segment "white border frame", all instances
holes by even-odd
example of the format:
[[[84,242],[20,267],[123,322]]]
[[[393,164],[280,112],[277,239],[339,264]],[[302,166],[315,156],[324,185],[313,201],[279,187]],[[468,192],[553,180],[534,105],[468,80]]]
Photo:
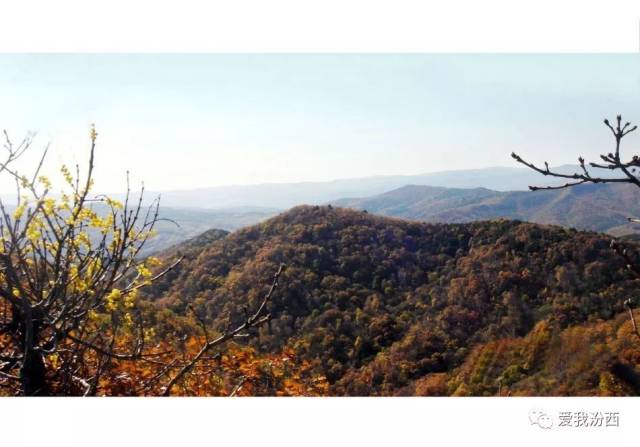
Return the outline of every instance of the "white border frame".
[[[0,10],[0,52],[491,52],[638,52],[640,48],[640,3],[636,0],[540,0],[536,1],[492,0],[421,1],[329,0],[314,2],[300,0],[168,1],[135,0],[87,1],[73,0],[41,1],[3,1]],[[449,444],[536,445],[543,443],[574,442],[583,445],[600,445],[638,439],[637,426],[640,401],[636,398],[363,398],[289,399],[285,398],[201,399],[148,399],[0,398],[0,433],[3,445],[90,446],[137,445],[323,445],[408,445]],[[591,410],[620,412],[620,428],[544,430],[529,422],[529,410],[536,408],[549,412]]]

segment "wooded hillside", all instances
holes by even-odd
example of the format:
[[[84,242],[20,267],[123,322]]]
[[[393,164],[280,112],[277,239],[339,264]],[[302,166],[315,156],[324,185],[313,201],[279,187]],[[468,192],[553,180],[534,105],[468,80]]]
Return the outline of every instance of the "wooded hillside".
[[[189,308],[218,332],[245,319],[246,309],[253,309],[268,288],[271,275],[280,263],[288,265],[269,307],[274,319],[248,342],[259,352],[268,353],[290,349],[300,361],[307,361],[314,372],[327,377],[330,395],[463,394],[638,394],[638,340],[630,333],[630,323],[622,316],[624,300],[639,293],[640,283],[629,276],[623,259],[610,248],[610,239],[600,234],[506,220],[456,224],[423,224],[331,207],[300,206],[256,226],[234,232],[200,248],[189,246],[186,259],[174,270],[155,282],[144,298],[162,309],[158,327],[167,332],[188,330],[168,325]]]

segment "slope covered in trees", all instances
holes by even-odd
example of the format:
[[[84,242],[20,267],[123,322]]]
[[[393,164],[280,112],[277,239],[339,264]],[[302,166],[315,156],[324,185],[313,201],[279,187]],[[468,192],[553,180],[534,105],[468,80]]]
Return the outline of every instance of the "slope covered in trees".
[[[301,206],[262,223],[235,232],[198,248],[192,244],[180,266],[154,283],[144,297],[157,308],[158,330],[174,334],[189,330],[190,320],[177,318],[191,311],[218,333],[244,320],[268,289],[271,277],[281,262],[287,265],[277,292],[269,304],[273,320],[248,339],[253,349],[266,354],[289,350],[305,367],[328,380],[330,395],[461,394],[486,395],[510,390],[513,394],[637,394],[638,340],[632,338],[622,302],[639,291],[640,284],[629,276],[623,259],[611,250],[609,238],[599,234],[515,221],[498,220],[459,224],[427,224],[381,217],[341,208]],[[494,360],[496,351],[506,353]],[[544,345],[539,339],[555,340]]]

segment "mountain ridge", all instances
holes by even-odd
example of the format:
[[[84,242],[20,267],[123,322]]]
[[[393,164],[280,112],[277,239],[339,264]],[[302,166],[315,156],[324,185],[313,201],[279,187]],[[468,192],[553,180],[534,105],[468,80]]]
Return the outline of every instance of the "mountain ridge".
[[[437,188],[421,185],[410,185],[375,196],[361,198],[343,199],[331,202],[335,205],[358,209],[383,215],[432,222],[466,222],[499,218],[518,219],[536,223],[561,225],[586,230],[605,232],[617,236],[638,233],[639,227],[627,222],[627,217],[640,215],[640,202],[636,200],[638,193],[637,186],[629,184],[595,184],[581,185],[568,189],[529,191],[494,191],[484,188],[467,189],[445,188]]]
[[[362,197],[384,193],[408,184],[462,188],[470,188],[483,187],[497,191],[526,190],[529,185],[536,185],[547,180],[551,184],[560,184],[557,179],[541,178],[539,174],[527,168],[502,166],[472,169],[441,171],[410,175],[382,175],[356,178],[338,179],[327,181],[313,181],[281,183],[266,183],[243,185],[233,185],[155,192],[148,192],[148,198],[161,194],[163,206],[174,207],[189,207],[211,209],[243,207],[263,207],[281,209],[287,209],[300,204],[320,204],[346,197]],[[579,167],[574,165],[561,165],[552,169],[559,172],[572,174],[579,171]],[[613,175],[609,170],[594,169],[594,175],[609,177]]]

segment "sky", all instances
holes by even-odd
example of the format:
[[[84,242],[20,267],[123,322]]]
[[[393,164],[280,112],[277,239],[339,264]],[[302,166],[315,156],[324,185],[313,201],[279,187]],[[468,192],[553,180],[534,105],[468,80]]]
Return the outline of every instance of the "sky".
[[[52,176],[60,164],[85,164],[89,145],[89,125],[94,122],[99,133],[96,157],[96,188],[107,193],[122,192],[127,169],[136,184],[143,181],[148,189],[156,191],[269,182],[318,181],[376,175],[415,174],[445,170],[515,165],[509,155],[513,150],[534,161],[549,160],[552,165],[573,163],[580,153],[590,160],[611,149],[611,137],[601,120],[621,113],[626,120],[640,122],[640,54],[597,55],[383,54],[350,55],[242,54],[114,54],[92,55],[70,54],[1,54],[0,59],[0,126],[17,142],[29,131],[37,132],[31,152],[20,165],[26,172],[35,167],[36,156],[45,145],[50,145],[45,171]],[[638,149],[639,136],[628,139],[628,150]],[[6,180],[0,180],[0,194],[13,190]]]

